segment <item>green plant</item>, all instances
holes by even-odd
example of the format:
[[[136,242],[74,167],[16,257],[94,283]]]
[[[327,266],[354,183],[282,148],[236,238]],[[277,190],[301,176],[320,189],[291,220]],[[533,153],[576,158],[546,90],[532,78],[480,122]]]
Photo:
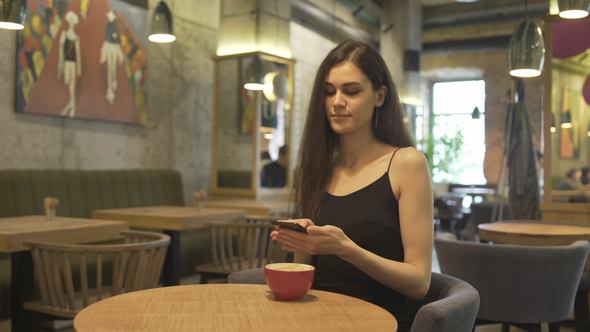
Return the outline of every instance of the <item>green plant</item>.
[[[458,127],[454,132],[448,131],[437,138],[430,134],[427,143],[427,155],[432,176],[434,182],[452,182],[455,176],[462,168],[459,162],[464,141],[464,136]]]

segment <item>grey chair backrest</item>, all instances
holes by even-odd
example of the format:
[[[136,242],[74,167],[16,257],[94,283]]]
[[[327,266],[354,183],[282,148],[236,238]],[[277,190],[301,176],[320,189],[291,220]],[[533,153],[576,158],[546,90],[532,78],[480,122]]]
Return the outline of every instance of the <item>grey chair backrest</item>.
[[[411,332],[428,332],[432,331],[447,332],[468,332],[472,330],[477,315],[479,304],[479,296],[476,290],[469,284],[459,279],[444,274],[433,273],[432,275],[430,288],[426,296],[421,302],[421,307],[417,313],[411,328]],[[258,268],[233,272],[228,277],[228,283],[247,284],[265,284],[264,269]]]
[[[453,234],[439,234],[435,240],[435,247],[442,272],[459,278],[469,283],[478,290],[480,297],[480,305],[478,318],[493,321],[519,323],[557,322],[567,319],[572,312],[576,292],[590,247],[588,241],[578,241],[568,246],[528,246],[485,244],[481,243],[457,241]]]
[[[410,331],[413,332],[427,332],[431,331],[446,332],[468,332],[472,331],[478,311],[479,305],[479,296],[477,290],[466,282],[451,276],[436,273],[432,273],[430,288],[426,296],[421,302],[423,304],[417,312]]]
[[[233,272],[228,275],[228,283],[233,284],[266,284],[264,273],[264,268],[256,268],[252,269],[244,270]]]

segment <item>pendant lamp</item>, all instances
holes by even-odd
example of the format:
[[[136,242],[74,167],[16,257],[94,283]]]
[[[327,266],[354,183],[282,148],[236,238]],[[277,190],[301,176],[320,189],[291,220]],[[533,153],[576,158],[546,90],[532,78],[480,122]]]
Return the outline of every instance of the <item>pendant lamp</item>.
[[[160,1],[157,6],[152,17],[150,31],[150,33],[148,37],[149,41],[157,43],[169,43],[175,41],[176,39],[174,32],[172,14],[169,8],[164,1]]]
[[[536,77],[541,75],[544,63],[545,51],[544,41],[541,28],[534,22],[528,19],[528,4],[525,0],[525,7],[526,17],[525,21],[521,22],[512,35],[509,46],[508,63],[509,61],[509,72],[511,76],[527,78],[528,77]]]
[[[478,107],[476,106],[473,110],[471,116],[472,119],[480,119],[480,115],[481,113]]]
[[[561,128],[565,129],[572,128],[571,113],[570,111],[565,111],[567,112],[562,113],[561,124]]]
[[[559,16],[566,19],[576,19],[585,17],[589,15],[590,7],[590,0],[558,0]]]
[[[264,80],[265,74],[264,65],[261,58],[258,56],[254,56],[249,64],[246,68],[246,78],[244,86],[245,89],[250,90],[260,91],[264,90],[265,85]]]
[[[24,28],[25,16],[25,12],[26,0],[0,0],[0,29],[17,30],[21,30]]]

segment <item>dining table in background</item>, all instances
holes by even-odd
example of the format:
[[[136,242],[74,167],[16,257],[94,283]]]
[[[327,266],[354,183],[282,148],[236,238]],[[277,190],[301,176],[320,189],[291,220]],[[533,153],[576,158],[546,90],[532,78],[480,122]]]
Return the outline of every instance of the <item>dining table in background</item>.
[[[130,228],[126,222],[118,221],[109,221],[93,219],[58,217],[52,220],[47,221],[45,216],[37,215],[0,218],[0,252],[11,254],[11,272],[10,301],[13,332],[22,331],[28,331],[26,324],[29,319],[22,309],[22,302],[32,299],[34,286],[32,261],[29,249],[23,244],[27,241],[37,241],[67,243],[88,243],[112,240],[120,237],[120,231]]]
[[[294,208],[295,203],[287,200],[265,199],[260,198],[258,199],[250,199],[240,198],[230,199],[224,198],[222,199],[210,200],[205,203],[207,207],[214,208],[221,208],[245,210],[248,214],[253,215],[273,216],[282,217],[289,217]]]
[[[77,332],[94,331],[143,331],[148,330],[171,331],[196,330],[203,331],[367,331],[396,331],[397,323],[395,317],[381,307],[362,300],[344,295],[324,291],[310,290],[305,297],[297,301],[278,301],[274,299],[267,285],[223,284],[203,284],[158,288],[128,293],[100,301],[85,308],[74,318],[74,327]]]
[[[515,220],[508,222],[483,223],[478,225],[479,234],[480,240],[503,244],[528,245],[568,245],[578,240],[585,240],[590,241],[590,227],[575,226],[556,223],[550,223],[546,221],[540,222],[531,221],[527,222]]]
[[[202,229],[206,228],[207,223],[216,221],[223,222],[236,220],[245,216],[247,211],[236,209],[232,209],[201,207],[173,206],[153,206],[149,207],[138,207],[95,210],[92,214],[92,218],[111,220],[127,221],[131,227],[136,228],[156,230],[161,230],[171,237],[171,242],[166,255],[163,270],[162,281],[165,286],[171,286],[180,284],[181,265],[180,244],[180,232]]]
[[[481,197],[482,199],[488,196],[492,196],[496,194],[496,190],[492,188],[472,187],[456,187],[451,190],[452,193],[471,196],[473,201],[475,201],[476,197]]]

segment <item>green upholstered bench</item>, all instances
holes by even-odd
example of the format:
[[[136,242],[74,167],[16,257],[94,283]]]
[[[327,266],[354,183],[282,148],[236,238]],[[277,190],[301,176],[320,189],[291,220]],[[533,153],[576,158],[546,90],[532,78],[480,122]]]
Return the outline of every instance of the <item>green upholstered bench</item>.
[[[250,171],[236,170],[218,170],[217,184],[219,188],[244,188],[248,189],[252,187],[252,175]]]
[[[63,216],[89,218],[93,210],[113,208],[141,206],[164,205],[180,206],[184,205],[181,174],[174,170],[130,169],[123,170],[0,170],[0,217],[6,217],[39,214],[44,214],[43,199],[48,196],[58,197],[60,203],[57,209],[57,216]],[[205,230],[182,234],[181,247],[183,261],[182,276],[193,274],[194,266],[207,260],[209,244]],[[8,317],[8,294],[10,278],[10,260],[8,254],[0,254],[0,317]]]

